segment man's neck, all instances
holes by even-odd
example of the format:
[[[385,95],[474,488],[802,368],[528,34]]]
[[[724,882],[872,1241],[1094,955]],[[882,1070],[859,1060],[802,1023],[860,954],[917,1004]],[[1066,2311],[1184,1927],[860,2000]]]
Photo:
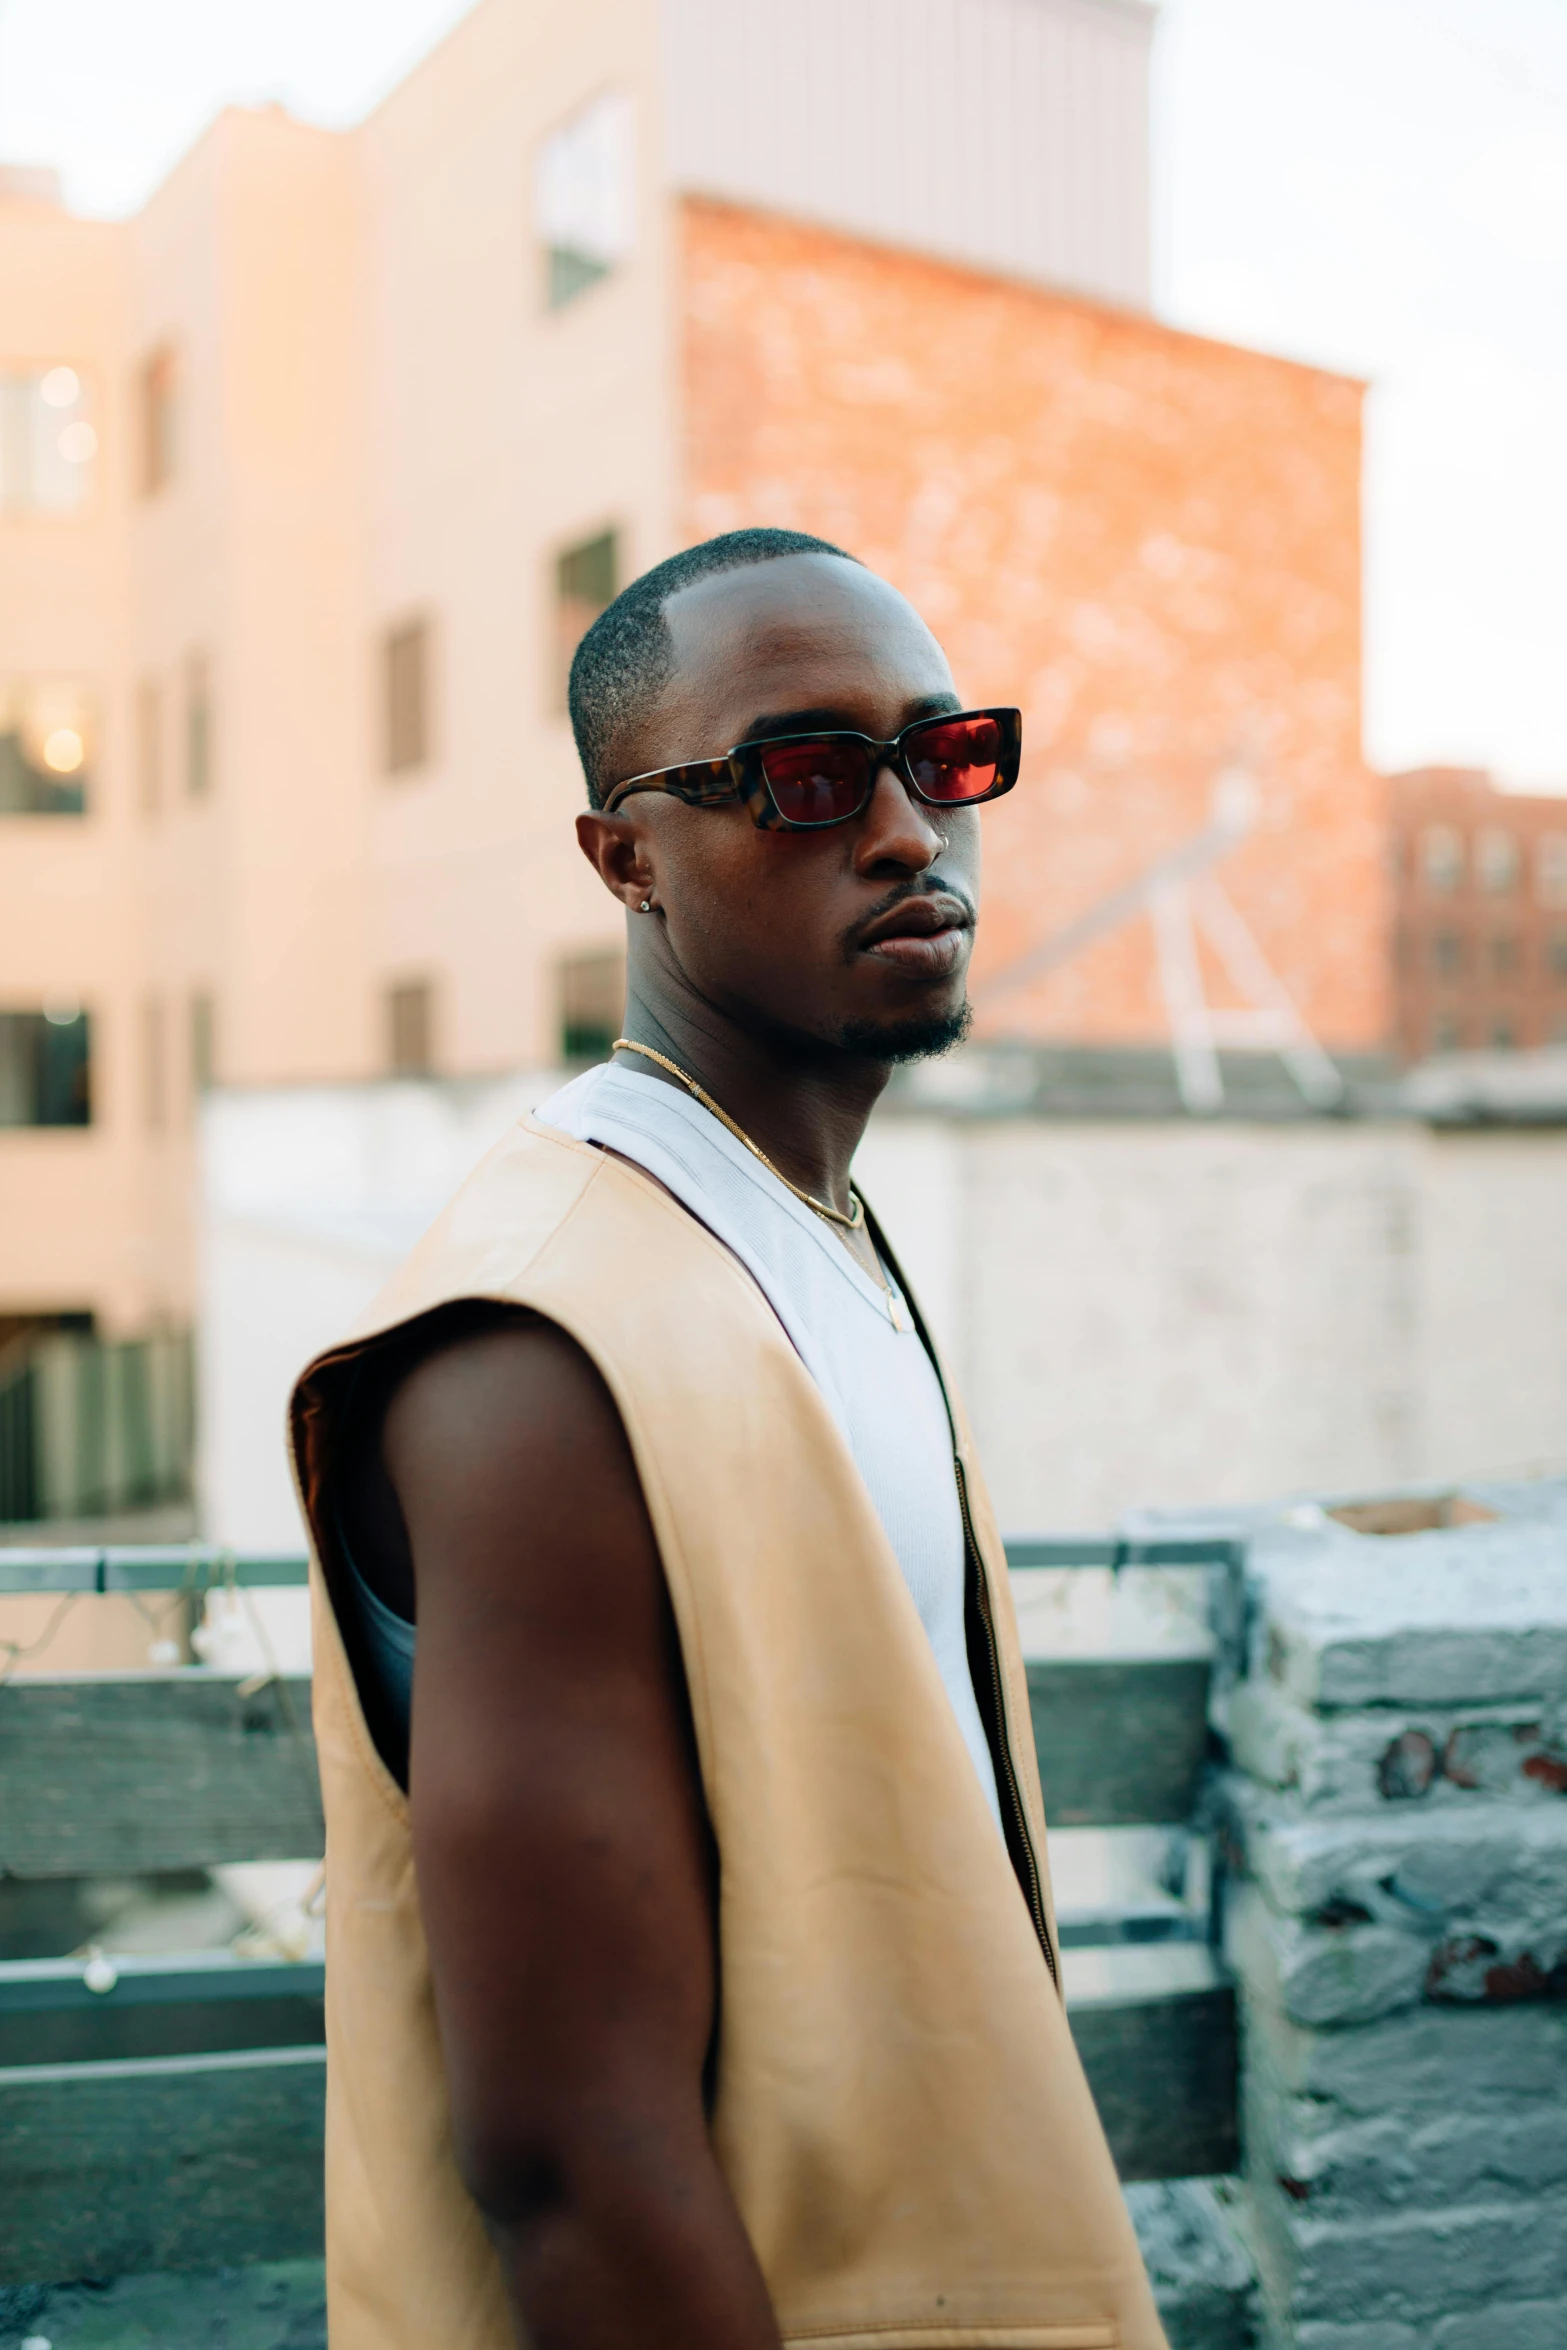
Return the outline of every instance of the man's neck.
[[[792,1183],[843,1211],[849,1206],[849,1166],[890,1072],[889,1064],[829,1048],[759,1037],[713,1007],[655,1005],[630,996],[622,1033],[665,1057],[707,1092]],[[617,1062],[674,1085],[679,1081],[643,1055],[622,1054]]]

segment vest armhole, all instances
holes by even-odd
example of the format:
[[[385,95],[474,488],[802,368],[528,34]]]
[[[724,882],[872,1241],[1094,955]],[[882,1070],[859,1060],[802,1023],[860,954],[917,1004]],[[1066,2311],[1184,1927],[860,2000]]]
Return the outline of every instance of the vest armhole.
[[[375,1543],[365,1524],[365,1453],[378,1443],[387,1408],[401,1381],[438,1349],[516,1321],[541,1319],[533,1310],[507,1300],[477,1296],[447,1301],[312,1366],[295,1397],[294,1426],[301,1492],[323,1585],[368,1737],[379,1761],[406,1800],[408,1788],[408,1736],[387,1695],[370,1649],[349,1557],[372,1595],[402,1614],[400,1590],[394,1598],[377,1566]]]

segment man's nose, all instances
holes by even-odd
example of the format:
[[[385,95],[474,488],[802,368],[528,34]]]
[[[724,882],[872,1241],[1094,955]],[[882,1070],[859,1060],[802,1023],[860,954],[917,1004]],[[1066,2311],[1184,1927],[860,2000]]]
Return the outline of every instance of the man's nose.
[[[932,865],[944,846],[943,835],[936,829],[931,813],[912,797],[893,764],[884,762],[874,780],[871,796],[860,824],[856,846],[856,868],[867,873],[891,865],[910,872],[922,872]]]

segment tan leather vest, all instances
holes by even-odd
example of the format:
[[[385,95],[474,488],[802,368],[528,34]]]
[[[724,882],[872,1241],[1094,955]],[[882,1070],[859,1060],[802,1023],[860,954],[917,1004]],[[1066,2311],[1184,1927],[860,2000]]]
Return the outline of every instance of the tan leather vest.
[[[312,1364],[294,1398],[295,1463],[317,1547],[315,1709],[327,1823],[327,2250],[331,2350],[512,2350],[516,2337],[498,2262],[456,2168],[404,1798],[372,1746],[334,1615],[330,1507],[339,1372],[380,1335],[452,1300],[494,1298],[534,1309],[570,1333],[598,1366],[623,1416],[659,1545],[682,1647],[708,1810],[719,1849],[722,2016],[711,2113],[712,2142],[764,2272],[785,2341],[825,2350],[1164,2350],[1164,2337],[1054,1978],[1041,1804],[1004,1557],[959,1413],[956,1445],[972,1528],[971,1563],[999,1696],[998,1776],[1028,1840],[1012,1862],[998,1837],[897,1562],[837,1427],[757,1286],[727,1250],[665,1193],[621,1162],[527,1121],[492,1152],[391,1282],[352,1340]]]

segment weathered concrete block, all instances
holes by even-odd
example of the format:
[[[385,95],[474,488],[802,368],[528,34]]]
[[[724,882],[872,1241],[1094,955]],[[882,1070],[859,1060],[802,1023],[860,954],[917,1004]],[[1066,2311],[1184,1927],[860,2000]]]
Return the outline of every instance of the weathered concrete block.
[[[1347,2324],[1307,2322],[1291,2335],[1287,2350],[1560,2350],[1567,2344],[1567,2302],[1494,2305],[1485,2311],[1483,2337],[1477,2334],[1475,2314],[1465,2311],[1433,2325],[1410,2326],[1386,2321]],[[1266,2350],[1286,2350],[1283,2338],[1274,2333]]]
[[[1253,2183],[1252,2226],[1262,2288],[1276,2330],[1308,2322],[1426,2324],[1511,2303],[1551,2302],[1567,2296],[1567,2198],[1558,2196],[1429,2211],[1359,2214],[1350,2219],[1314,2219]]]
[[[1268,2350],[1429,2350],[1425,2330],[1391,2321],[1341,2324],[1308,2321],[1298,2328],[1291,2328],[1286,2336],[1273,2330],[1268,2336]]]
[[[1544,1705],[1567,1696],[1567,1536],[1561,1526],[1517,1519],[1387,1539],[1354,1534],[1326,1519],[1309,1530],[1261,1530],[1253,1543],[1250,1572],[1256,1600],[1251,1669],[1307,1706],[1452,1705],[1531,1699]]]
[[[1264,1886],[1275,1908],[1304,1914],[1330,1903],[1361,1902],[1370,1912],[1417,1923],[1490,1907],[1523,1915],[1567,1917],[1567,1802],[1414,1810],[1407,1806],[1362,1812],[1308,1812],[1291,1794],[1271,1792],[1237,1776],[1226,1786],[1230,1812],[1250,1873]]]
[[[1466,2111],[1414,2118],[1393,2108],[1371,2117],[1349,2117],[1331,2103],[1281,2093],[1260,2064],[1248,2069],[1243,2090],[1243,2133],[1249,2175],[1271,2180],[1313,2217],[1350,2216],[1359,2211],[1472,2204],[1567,2191],[1567,2102],[1556,2092],[1481,2118]]]
[[[1243,1998],[1241,2014],[1244,2071],[1261,2071],[1278,2093],[1321,2102],[1348,2116],[1400,2115],[1407,2121],[1460,2112],[1483,2125],[1498,2115],[1516,2113],[1538,2102],[1559,2103],[1567,2080],[1567,2005],[1534,2003],[1466,2008],[1422,2006],[1386,2016],[1358,2028],[1322,2031],[1303,2026],[1253,1990]]]
[[[1289,1794],[1271,1793],[1235,1776],[1226,1789],[1231,1834],[1247,1869],[1274,1909],[1332,1931],[1375,1924],[1404,1933],[1429,1947],[1428,1996],[1458,1999],[1525,1996],[1554,1988],[1552,1973],[1561,1968],[1567,1990],[1567,1803],[1540,1808],[1496,1805],[1440,1812],[1309,1813]]]
[[[1251,2350],[1256,2338],[1256,2282],[1249,2254],[1242,2246],[1232,2215],[1239,2184],[1229,2179],[1139,2183],[1125,2189],[1127,2201],[1171,2350]]]
[[[1386,1806],[1437,1808],[1490,1803],[1552,1804],[1567,1793],[1567,1709],[1524,1701],[1493,1707],[1399,1707],[1323,1712],[1304,1706],[1267,1679],[1239,1683],[1229,1699],[1226,1726],[1234,1762],[1256,1782],[1294,1795],[1304,1809],[1378,1813]]]
[[[1238,1887],[1227,1904],[1226,1957],[1243,1986],[1299,2024],[1326,2026],[1363,2022],[1415,2004],[1423,1995],[1430,1953],[1425,1942],[1401,1928],[1360,1922],[1336,1926],[1315,1925],[1275,1912],[1256,1885]]]
[[[240,2267],[215,2273],[174,2274],[157,2272],[89,2284],[0,2288],[0,2342],[9,2350],[29,2337],[46,2339],[57,2350],[219,2350],[327,2350],[324,2268],[319,2259]]]
[[[1515,2303],[1488,2306],[1484,2316],[1483,2350],[1562,2350],[1567,2343],[1567,2299]],[[1430,2336],[1430,2350],[1477,2350],[1477,2336],[1474,2318],[1465,2312],[1438,2320]]]

